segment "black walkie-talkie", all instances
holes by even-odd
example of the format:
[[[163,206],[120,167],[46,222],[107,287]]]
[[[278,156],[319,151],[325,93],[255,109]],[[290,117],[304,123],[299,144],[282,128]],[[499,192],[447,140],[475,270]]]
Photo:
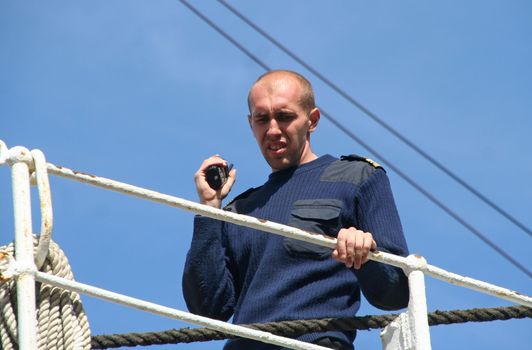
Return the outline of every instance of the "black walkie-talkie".
[[[227,166],[218,165],[214,165],[209,167],[205,170],[206,180],[210,187],[215,190],[222,188],[226,181],[233,166],[230,162]]]

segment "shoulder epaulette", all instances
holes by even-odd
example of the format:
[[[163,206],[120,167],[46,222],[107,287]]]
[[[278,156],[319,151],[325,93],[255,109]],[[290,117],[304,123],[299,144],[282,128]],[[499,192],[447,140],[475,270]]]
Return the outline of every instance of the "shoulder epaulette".
[[[362,157],[355,154],[350,154],[352,155],[343,155],[339,158],[342,160],[353,161],[362,161],[367,163],[371,165],[375,168],[379,168],[385,171],[385,169],[378,163],[371,159]]]
[[[263,186],[261,186],[254,188],[252,187],[238,195],[233,199],[225,206],[224,205],[223,210],[229,211],[233,211],[234,205],[236,202],[237,201],[248,197],[254,192],[262,187]]]

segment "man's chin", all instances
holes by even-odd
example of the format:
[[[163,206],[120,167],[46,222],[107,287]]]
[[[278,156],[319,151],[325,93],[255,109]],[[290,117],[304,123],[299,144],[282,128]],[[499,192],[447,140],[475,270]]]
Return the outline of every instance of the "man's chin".
[[[286,169],[294,166],[297,164],[292,164],[288,159],[284,158],[279,158],[281,159],[268,159],[268,162],[271,168],[272,168],[272,172],[274,172]]]

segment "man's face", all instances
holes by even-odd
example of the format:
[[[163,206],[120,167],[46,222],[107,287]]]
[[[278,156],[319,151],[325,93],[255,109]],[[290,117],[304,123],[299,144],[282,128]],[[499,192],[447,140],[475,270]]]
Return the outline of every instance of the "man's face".
[[[274,172],[311,161],[317,157],[310,150],[309,135],[315,128],[317,123],[314,113],[319,119],[319,112],[316,108],[310,114],[311,118],[300,105],[301,88],[295,79],[288,77],[268,77],[255,85],[250,92],[250,110],[249,122],[254,135],[264,157]]]

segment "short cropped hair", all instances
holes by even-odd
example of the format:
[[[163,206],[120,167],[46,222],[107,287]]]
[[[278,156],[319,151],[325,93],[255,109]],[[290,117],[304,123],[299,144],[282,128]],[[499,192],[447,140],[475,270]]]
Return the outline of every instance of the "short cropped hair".
[[[258,83],[265,78],[271,75],[276,74],[285,74],[292,77],[296,79],[299,84],[301,88],[301,95],[299,99],[299,105],[308,113],[317,106],[315,104],[314,92],[311,84],[305,77],[298,73],[293,71],[287,70],[271,70],[258,77],[256,81],[253,84],[248,94],[248,108],[251,114],[251,100],[250,102],[251,89]]]

